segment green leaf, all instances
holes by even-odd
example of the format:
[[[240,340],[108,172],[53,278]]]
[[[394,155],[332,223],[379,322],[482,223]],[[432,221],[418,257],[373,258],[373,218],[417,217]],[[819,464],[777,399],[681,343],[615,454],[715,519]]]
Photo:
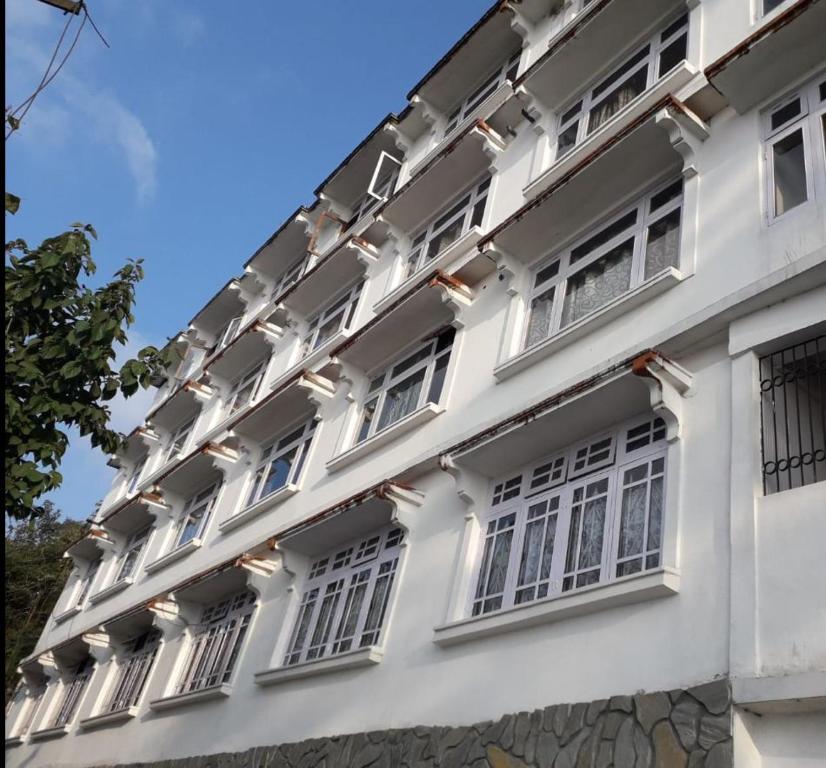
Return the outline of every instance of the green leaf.
[[[19,208],[21,200],[17,196],[7,192],[5,192],[5,209],[7,213],[16,214]],[[15,120],[9,116],[7,119],[10,121]],[[13,129],[14,128],[18,127],[12,124]]]

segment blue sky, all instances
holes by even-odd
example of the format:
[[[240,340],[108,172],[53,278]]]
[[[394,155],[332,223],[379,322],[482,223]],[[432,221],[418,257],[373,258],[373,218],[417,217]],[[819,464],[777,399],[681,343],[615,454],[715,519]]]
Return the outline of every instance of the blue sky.
[[[414,3],[362,0],[355,2],[288,3],[281,0],[235,3],[212,0],[89,0],[90,12],[112,46],[107,50],[87,24],[67,65],[36,101],[21,129],[6,145],[6,188],[24,199],[19,214],[7,219],[7,237],[24,237],[31,245],[79,220],[94,224],[101,238],[93,249],[99,279],[107,279],[128,258],[143,258],[147,277],[140,286],[128,353],[148,343],[160,345],[186,322],[298,205],[312,201],[312,190],[387,113],[404,108],[404,95],[487,8],[491,0],[418,0]],[[35,0],[6,0],[6,104],[16,105],[34,90],[65,21],[62,13]],[[104,456],[76,437],[63,463],[64,486],[50,497],[70,518],[87,518],[112,481]],[[144,393],[113,405],[113,425],[126,432],[140,421],[153,395]]]

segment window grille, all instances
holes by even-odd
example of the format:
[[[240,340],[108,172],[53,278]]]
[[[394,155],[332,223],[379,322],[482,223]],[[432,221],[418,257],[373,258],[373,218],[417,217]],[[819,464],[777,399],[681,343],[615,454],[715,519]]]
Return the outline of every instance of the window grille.
[[[151,629],[133,640],[130,645],[128,655],[119,663],[115,680],[109,697],[104,708],[104,712],[114,712],[123,710],[137,705],[146,683],[157,653],[160,642],[160,632],[156,629]]]
[[[766,355],[759,360],[762,434],[762,466],[764,493],[770,494],[826,480],[826,334]]]
[[[518,474],[493,484],[491,509],[482,528],[474,591],[470,600],[470,615],[482,615],[661,566],[662,521],[664,512],[665,458],[665,424],[658,416],[636,418],[610,433],[603,433],[543,459]]]
[[[86,657],[77,667],[70,680],[64,684],[63,696],[60,705],[52,723],[52,727],[60,727],[68,724],[74,716],[82,696],[94,670],[95,665],[91,657]]]
[[[392,527],[374,533],[359,542],[354,542],[314,562],[310,568],[310,577],[301,601],[284,660],[286,666],[379,644],[398,565],[400,547],[403,540],[403,530]]]
[[[247,590],[234,596],[204,608],[199,627],[192,638],[181,678],[176,688],[177,695],[227,683],[230,679],[244,639],[255,609],[255,596]]]

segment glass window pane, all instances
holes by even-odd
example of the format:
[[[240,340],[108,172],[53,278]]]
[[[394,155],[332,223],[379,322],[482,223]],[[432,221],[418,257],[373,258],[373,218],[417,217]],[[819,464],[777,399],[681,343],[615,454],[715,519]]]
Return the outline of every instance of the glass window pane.
[[[445,354],[437,360],[434,368],[428,395],[427,402],[437,404],[439,403],[445,380],[446,372],[450,357],[449,354]]]
[[[584,242],[579,245],[571,251],[570,263],[574,264],[590,254],[600,247],[607,243],[615,237],[636,224],[637,218],[637,210],[635,209],[617,220],[605,227],[596,234]]]
[[[649,226],[646,248],[644,278],[648,279],[670,266],[677,267],[679,260],[680,230],[681,209],[677,208],[656,222]]]
[[[384,429],[415,410],[418,404],[425,373],[425,369],[421,369],[411,376],[392,387],[387,391],[378,425],[378,430]]]
[[[460,216],[449,225],[429,242],[426,256],[428,260],[432,259],[445,248],[454,242],[462,233],[464,222],[464,217]]]
[[[553,287],[532,300],[531,304],[528,328],[525,345],[529,347],[547,338],[550,332],[555,288]]]
[[[779,216],[807,200],[805,161],[802,129],[798,129],[787,136],[775,143],[772,148],[774,175],[775,214]]]
[[[670,71],[686,58],[687,50],[687,34],[684,34],[672,42],[661,51],[659,62],[658,77],[662,77]]]
[[[557,160],[565,154],[573,147],[575,146],[579,126],[579,122],[577,121],[560,133],[557,142]]]
[[[289,477],[291,468],[297,452],[297,448],[293,448],[292,450],[278,457],[271,463],[268,474],[260,495],[262,498],[281,488],[286,484]]]
[[[644,91],[647,83],[648,72],[647,68],[643,66],[626,81],[590,111],[588,127],[588,134],[593,132]]]

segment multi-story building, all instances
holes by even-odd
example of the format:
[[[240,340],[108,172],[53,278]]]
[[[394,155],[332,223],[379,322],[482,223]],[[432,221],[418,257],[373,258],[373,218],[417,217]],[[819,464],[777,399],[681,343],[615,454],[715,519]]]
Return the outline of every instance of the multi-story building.
[[[495,4],[414,88],[403,111],[382,121],[317,188],[315,201],[291,215],[174,339],[184,358],[115,462],[120,471],[86,536],[68,549],[76,567],[35,651],[21,666],[22,683],[6,717],[9,766],[149,763],[223,753],[193,765],[364,766],[815,766],[826,760],[826,2],[815,0],[504,0]]]

